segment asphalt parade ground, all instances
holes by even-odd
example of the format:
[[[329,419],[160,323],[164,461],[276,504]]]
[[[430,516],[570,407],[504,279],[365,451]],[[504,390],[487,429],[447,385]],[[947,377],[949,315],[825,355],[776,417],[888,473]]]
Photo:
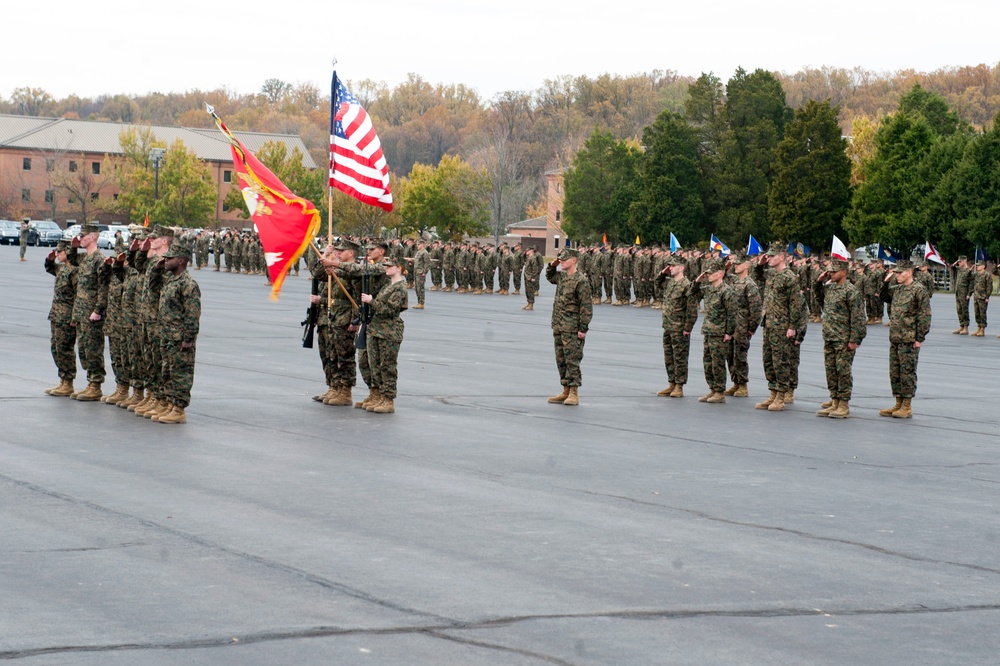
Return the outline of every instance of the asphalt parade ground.
[[[795,404],[778,414],[752,408],[766,393],[758,339],[750,349],[750,398],[705,405],[701,334],[694,333],[687,398],[656,398],[665,381],[657,310],[598,305],[586,344],[580,407],[547,404],[545,397],[559,392],[549,325],[553,287],[544,283],[534,312],[522,312],[523,297],[428,292],[426,310],[406,312],[395,415],[317,404],[310,396],[325,390],[317,352],[300,347],[310,281],[293,275],[276,303],[262,277],[193,270],[204,296],[194,390],[186,426],[160,425],[109,405],[49,397],[42,390],[59,383],[49,350],[48,312],[53,280],[42,268],[43,249],[28,248],[29,262],[17,262],[17,247],[3,247],[0,261],[0,659],[34,665],[425,664],[429,665],[996,664],[1000,653],[1000,342],[994,325],[983,339],[949,335],[956,322],[953,296],[934,295],[932,331],[921,353],[913,420],[880,418],[876,410],[892,404],[887,373],[888,328],[872,326],[856,357],[852,418],[838,422],[813,415],[826,396],[818,323],[806,335]]]

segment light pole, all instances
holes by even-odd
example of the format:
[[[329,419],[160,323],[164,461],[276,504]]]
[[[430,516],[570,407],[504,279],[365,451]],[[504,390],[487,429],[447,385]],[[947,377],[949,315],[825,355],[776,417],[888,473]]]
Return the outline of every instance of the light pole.
[[[155,173],[154,199],[158,199],[158,178],[160,165],[164,158],[165,149],[161,148],[150,148],[150,156],[153,162]]]

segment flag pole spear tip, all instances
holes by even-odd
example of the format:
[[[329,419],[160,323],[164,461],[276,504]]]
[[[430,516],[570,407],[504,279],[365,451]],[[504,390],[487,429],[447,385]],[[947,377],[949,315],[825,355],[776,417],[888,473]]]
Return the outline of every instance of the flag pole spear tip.
[[[214,114],[214,107],[206,102],[206,109],[207,113],[212,114]]]
[[[338,60],[336,57],[333,57],[332,60],[332,66],[335,67],[337,66]]]

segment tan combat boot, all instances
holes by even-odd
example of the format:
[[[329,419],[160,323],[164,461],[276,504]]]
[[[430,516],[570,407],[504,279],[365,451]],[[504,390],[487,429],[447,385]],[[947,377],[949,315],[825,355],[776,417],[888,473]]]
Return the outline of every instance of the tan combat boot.
[[[709,399],[714,396],[714,392],[710,391],[709,393],[702,396],[698,398],[698,402],[708,402]]]
[[[683,384],[677,384],[674,388],[669,397],[674,398],[684,398],[683,389]]]
[[[570,387],[568,395],[562,403],[564,405],[571,406],[575,406],[579,405],[578,387]]]
[[[778,392],[774,390],[770,390],[770,395],[767,399],[755,405],[755,409],[763,410],[768,409],[775,400],[778,394]]]
[[[784,393],[783,400],[784,404],[794,404],[794,389],[790,389]]]
[[[355,402],[354,407],[360,409],[364,409],[367,405],[367,404],[371,402],[374,397],[374,392],[370,390],[369,395],[365,397],[361,402]]]
[[[155,422],[160,422],[173,412],[175,408],[172,403],[166,403],[165,407],[153,413],[150,419]]]
[[[529,303],[522,307],[522,310],[529,311],[533,311],[533,303]]]
[[[837,408],[839,401],[840,400],[833,398],[830,400],[821,404],[821,409],[816,412],[816,415],[820,417],[827,417],[831,415]]]
[[[952,331],[952,334],[958,335],[961,334],[962,330],[963,327],[961,325],[960,327]]]
[[[155,421],[158,421],[160,417],[164,416],[171,411],[172,411],[173,405],[164,399],[158,400],[154,408],[146,411],[144,415],[145,417]]]
[[[977,330],[973,333],[972,332],[971,336],[978,337],[984,337],[985,333],[985,328],[982,326],[978,326]]]
[[[374,413],[385,414],[390,413],[394,413],[394,399],[383,397],[381,402],[371,410]]]
[[[425,307],[423,303],[419,303],[415,305],[414,304],[413,309],[425,309]]]
[[[739,385],[735,384],[730,387],[724,391],[724,395],[727,396],[734,396],[739,387]]]
[[[558,395],[549,397],[546,402],[563,404],[570,394],[570,387],[564,386],[561,393]]]
[[[959,332],[959,335],[968,335],[969,333],[967,324],[966,326],[962,326]]]
[[[601,300],[600,297],[593,297],[592,300],[592,304],[600,304]]]
[[[76,400],[81,401],[98,401],[102,397],[101,384],[92,382],[85,389],[76,396]]]
[[[892,417],[897,418],[912,418],[911,398],[904,398],[903,397],[901,407],[892,413]]]
[[[334,387],[328,387],[328,389],[323,393],[315,395],[312,398],[313,401],[321,402],[325,403],[325,401],[334,395],[335,391]]]
[[[141,408],[147,405],[149,400],[151,397],[151,393],[148,389],[144,389],[142,393],[140,393],[139,400],[135,404],[128,407],[128,411],[135,412]]]
[[[611,296],[607,296],[603,302],[605,304],[611,304],[612,300]]]
[[[374,408],[380,404],[385,399],[382,395],[378,390],[372,390],[372,398],[370,402],[364,407],[365,410],[370,412],[374,411]]]
[[[353,403],[352,388],[345,385],[338,389],[335,395],[324,401],[324,404],[331,406],[351,406]]]
[[[516,289],[511,293],[514,295],[520,295],[521,292],[520,289]]]
[[[830,412],[829,417],[836,419],[844,419],[849,417],[849,405],[847,400],[838,400],[837,403],[836,409]]]
[[[767,408],[768,411],[776,412],[784,410],[785,404],[785,397],[786,393],[775,391],[775,398]]]
[[[656,393],[657,396],[664,397],[668,397],[672,393],[676,386],[676,382],[670,382],[666,388],[661,390]]]
[[[169,413],[159,418],[159,423],[170,424],[186,424],[186,414],[184,408],[175,405]]]
[[[902,398],[897,396],[895,399],[896,401],[894,406],[889,408],[880,410],[879,413],[880,416],[889,417],[893,416],[894,412],[898,410],[902,407],[903,402]]]
[[[712,404],[725,403],[726,401],[725,396],[723,392],[713,392],[708,398],[705,402]]]
[[[74,392],[72,380],[62,379],[58,386],[48,389],[45,392],[49,395],[57,397],[66,397],[70,395]]]
[[[736,390],[733,394],[733,397],[743,397],[741,398],[749,397],[748,389],[748,385],[744,384],[736,386]]]
[[[120,402],[124,400],[128,397],[128,384],[117,383],[115,392],[101,398],[101,401],[107,404],[117,405]]]
[[[117,406],[121,408],[126,409],[132,405],[137,404],[138,399],[142,396],[142,389],[134,388],[130,396],[123,400],[117,403]]]

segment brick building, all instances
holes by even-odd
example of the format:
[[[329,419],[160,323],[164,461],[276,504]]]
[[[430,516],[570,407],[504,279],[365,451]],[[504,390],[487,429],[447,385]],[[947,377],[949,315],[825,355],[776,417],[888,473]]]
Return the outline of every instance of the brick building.
[[[561,227],[563,202],[564,197],[563,180],[564,169],[556,169],[545,172],[546,186],[546,215],[515,223],[508,226],[508,233],[515,236],[519,236],[523,239],[533,239],[529,244],[539,247],[540,241],[534,239],[544,239],[544,248],[543,255],[547,257],[555,257],[562,248],[568,245],[572,246],[573,242],[564,235]]]
[[[64,225],[79,222],[80,208],[74,205],[67,192],[53,183],[53,173],[64,168],[73,173],[81,170],[101,186],[90,194],[96,212],[89,221],[112,223],[129,222],[122,216],[99,211],[101,199],[115,199],[119,188],[107,172],[109,165],[113,170],[124,155],[119,136],[130,124],[58,118],[46,118],[0,114],[0,205],[15,219],[26,216],[36,219],[52,219]],[[151,126],[152,133],[169,147],[179,138],[187,149],[208,165],[218,194],[214,224],[239,227],[251,225],[250,221],[241,219],[238,210],[226,210],[223,203],[234,179],[230,147],[221,132],[216,129]],[[251,152],[256,152],[268,141],[285,142],[289,152],[298,147],[306,168],[313,169],[317,167],[301,139],[294,135],[233,132]]]

